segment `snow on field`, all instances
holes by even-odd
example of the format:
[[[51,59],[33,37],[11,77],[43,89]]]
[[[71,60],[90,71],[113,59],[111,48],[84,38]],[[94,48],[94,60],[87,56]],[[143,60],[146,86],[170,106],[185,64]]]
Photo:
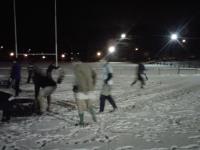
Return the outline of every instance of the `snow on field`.
[[[148,69],[147,73],[149,78],[144,89],[140,89],[139,83],[131,87],[130,84],[134,79],[134,72],[135,65],[131,64],[117,63],[113,63],[114,75],[113,97],[114,97],[118,106],[118,111],[111,113],[108,112],[112,109],[109,103],[106,103],[105,113],[97,114],[98,123],[93,123],[90,115],[86,113],[85,121],[89,123],[85,128],[73,125],[79,121],[77,110],[72,107],[64,107],[66,101],[74,102],[72,90],[72,82],[73,76],[71,70],[71,65],[62,65],[66,74],[63,83],[59,85],[56,91],[52,96],[52,113],[45,113],[41,116],[33,116],[12,118],[10,123],[0,123],[0,149],[3,150],[89,150],[176,150],[186,150],[190,149],[195,150],[200,150],[200,92],[200,77],[197,71],[191,70],[177,74],[177,69],[169,69],[159,72],[159,69],[165,68],[164,66],[150,65],[146,65]],[[96,112],[98,112],[99,104],[98,98],[102,83],[101,78],[101,64],[94,62],[93,66],[98,73],[98,81],[96,89],[97,97],[94,103]],[[26,78],[26,73],[23,73],[23,79],[21,87],[23,91],[20,95],[33,97],[33,84],[25,84]],[[6,72],[1,71],[2,76],[6,74]]]

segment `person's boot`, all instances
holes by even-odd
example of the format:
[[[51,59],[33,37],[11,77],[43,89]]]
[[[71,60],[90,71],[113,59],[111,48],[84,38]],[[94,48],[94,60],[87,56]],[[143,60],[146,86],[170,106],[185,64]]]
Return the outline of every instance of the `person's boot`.
[[[96,116],[94,111],[93,108],[89,108],[89,111],[92,116],[93,121],[96,122],[97,122]]]
[[[79,113],[80,120],[79,124],[80,126],[84,126],[84,113]]]

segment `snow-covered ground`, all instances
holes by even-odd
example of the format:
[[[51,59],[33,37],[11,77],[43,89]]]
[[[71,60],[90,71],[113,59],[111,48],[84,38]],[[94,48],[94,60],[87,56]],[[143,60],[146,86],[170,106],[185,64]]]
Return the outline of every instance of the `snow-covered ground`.
[[[45,113],[41,116],[36,116],[12,118],[9,124],[5,123],[0,123],[0,149],[3,150],[89,150],[127,150],[131,149],[136,150],[186,150],[191,149],[196,150],[200,150],[200,77],[198,69],[185,69],[177,75],[177,69],[159,65],[145,65],[148,69],[147,74],[149,78],[144,89],[140,89],[139,83],[131,87],[130,84],[134,79],[134,71],[135,65],[126,63],[112,63],[114,71],[114,78],[113,95],[118,107],[118,111],[111,113],[108,112],[112,109],[109,103],[106,103],[105,112],[97,115],[98,123],[93,123],[90,116],[87,112],[85,120],[90,124],[86,128],[73,125],[79,121],[77,110],[72,107],[65,105],[68,100],[74,104],[74,99],[72,91],[72,81],[73,77],[71,69],[72,65],[62,65],[66,74],[63,83],[58,85],[56,92],[52,96],[52,113]],[[93,66],[98,73],[98,80],[96,89],[97,97],[94,103],[96,112],[98,112],[99,104],[99,93],[102,85],[101,76],[101,63],[94,63]],[[20,96],[28,96],[33,97],[33,84],[25,84],[26,78],[26,73],[23,73],[23,79],[21,87],[23,91]],[[2,71],[0,74],[4,75],[7,73]],[[0,89],[7,91],[6,89]]]

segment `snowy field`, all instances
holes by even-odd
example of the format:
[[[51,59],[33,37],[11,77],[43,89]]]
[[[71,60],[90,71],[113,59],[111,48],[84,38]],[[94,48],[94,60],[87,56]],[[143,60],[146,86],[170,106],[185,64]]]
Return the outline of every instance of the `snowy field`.
[[[57,89],[52,96],[52,113],[45,113],[41,116],[33,116],[12,118],[10,123],[0,123],[0,150],[200,150],[200,73],[199,69],[193,68],[183,68],[180,70],[174,67],[161,65],[150,65],[146,64],[147,69],[147,74],[149,78],[144,89],[140,89],[139,83],[131,87],[130,84],[134,79],[135,73],[135,65],[127,63],[112,63],[114,71],[114,76],[113,95],[118,107],[118,111],[111,113],[108,112],[112,109],[109,103],[106,103],[105,112],[97,115],[98,123],[93,123],[90,115],[86,113],[85,121],[89,123],[85,128],[73,125],[79,121],[77,109],[73,107],[74,101],[72,90],[72,81],[73,77],[72,70],[72,65],[66,64],[61,65],[65,72],[65,78],[62,84],[59,84]],[[101,63],[92,63],[98,74],[98,80],[96,88],[97,98],[93,100],[96,112],[98,112],[99,106],[99,95],[102,84],[101,75]],[[25,84],[27,76],[26,70],[23,70],[21,87],[23,91],[20,96],[26,96],[33,97],[33,84]],[[4,78],[8,73],[8,66],[0,65],[0,78]],[[14,92],[10,89],[2,89],[3,91]],[[47,67],[43,63],[41,67]],[[69,102],[71,102],[69,107]]]

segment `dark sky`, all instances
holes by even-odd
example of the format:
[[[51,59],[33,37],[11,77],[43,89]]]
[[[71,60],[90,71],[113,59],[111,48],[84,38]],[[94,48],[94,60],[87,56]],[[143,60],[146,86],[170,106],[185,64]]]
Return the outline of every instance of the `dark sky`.
[[[167,41],[167,37],[170,32],[181,30],[180,35],[188,38],[188,47],[197,54],[199,49],[200,25],[200,6],[197,1],[166,1],[162,0],[162,2],[153,1],[149,2],[143,1],[115,1],[111,2],[95,1],[71,2],[67,0],[57,0],[58,38],[58,51],[71,51],[85,53],[93,52],[94,53],[98,50],[106,50],[110,42],[111,42],[118,38],[122,32],[127,32],[131,40],[125,42],[130,50],[137,46],[153,54],[160,50]],[[54,0],[16,0],[16,8],[17,22],[18,46],[20,51],[30,48],[36,51],[50,52],[54,50]],[[1,22],[0,27],[0,44],[4,46],[7,49],[14,49],[13,0],[1,0],[0,3],[1,8],[0,13]]]

